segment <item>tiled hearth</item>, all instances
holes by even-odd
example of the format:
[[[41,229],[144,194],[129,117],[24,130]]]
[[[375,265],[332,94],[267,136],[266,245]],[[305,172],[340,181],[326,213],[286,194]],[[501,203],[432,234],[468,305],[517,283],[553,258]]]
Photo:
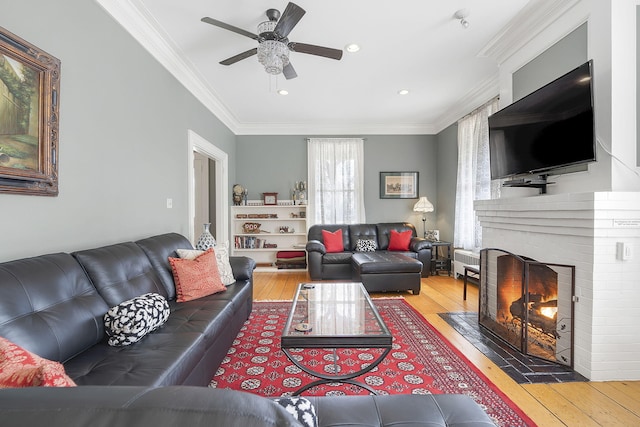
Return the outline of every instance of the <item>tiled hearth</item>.
[[[524,355],[514,349],[498,338],[493,337],[490,333],[482,331],[478,323],[478,313],[470,312],[455,312],[451,313],[441,313],[440,316],[492,361],[497,365],[515,381],[520,384],[535,383],[552,383],[576,381],[589,381],[584,377],[568,367],[529,356]]]

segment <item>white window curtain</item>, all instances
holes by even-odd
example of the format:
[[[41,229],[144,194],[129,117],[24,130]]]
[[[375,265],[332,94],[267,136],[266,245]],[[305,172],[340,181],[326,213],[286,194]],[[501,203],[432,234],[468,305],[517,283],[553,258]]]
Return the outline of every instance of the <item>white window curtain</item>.
[[[308,143],[308,190],[309,196],[308,219],[311,224],[344,224],[365,223],[364,196],[364,140],[360,138],[309,138]]]
[[[483,200],[497,197],[498,185],[492,192],[490,173],[489,139],[488,116],[498,110],[498,99],[496,98],[458,121],[458,163],[456,197],[454,247],[473,250],[479,250],[482,244],[481,240],[482,236],[481,227],[474,211],[473,204],[474,200]]]

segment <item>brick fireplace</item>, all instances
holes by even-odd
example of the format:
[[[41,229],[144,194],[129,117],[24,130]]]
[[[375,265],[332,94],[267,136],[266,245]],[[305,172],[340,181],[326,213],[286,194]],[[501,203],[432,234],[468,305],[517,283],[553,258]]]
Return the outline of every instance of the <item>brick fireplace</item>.
[[[549,262],[575,266],[574,356],[573,365],[577,372],[594,381],[615,380],[640,380],[640,333],[627,325],[640,323],[640,311],[637,307],[640,295],[640,192],[598,192],[593,193],[550,194],[527,197],[512,197],[490,200],[475,201],[474,207],[482,228],[482,245],[486,248],[498,248],[545,263]],[[617,242],[624,242],[634,248],[631,260],[620,260],[616,251]]]

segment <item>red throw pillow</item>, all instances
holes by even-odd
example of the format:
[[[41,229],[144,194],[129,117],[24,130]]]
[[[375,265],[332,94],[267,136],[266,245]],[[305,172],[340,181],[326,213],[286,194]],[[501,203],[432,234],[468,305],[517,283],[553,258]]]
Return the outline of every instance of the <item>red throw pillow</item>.
[[[68,387],[77,386],[71,378],[66,375],[63,365],[58,362],[45,359],[24,349],[16,344],[0,336],[0,388],[41,386],[52,387]]]
[[[176,302],[185,302],[226,290],[226,286],[223,284],[220,276],[215,254],[213,249],[209,249],[192,260],[180,258],[175,258],[169,257],[169,261],[171,265],[176,288]]]
[[[339,229],[332,233],[332,232],[326,230],[322,230],[323,242],[328,253],[343,252],[344,250],[342,229]]]
[[[390,236],[390,240],[388,248],[389,251],[408,251],[410,242],[412,237],[412,231],[408,230],[401,232],[395,230],[391,230]]]

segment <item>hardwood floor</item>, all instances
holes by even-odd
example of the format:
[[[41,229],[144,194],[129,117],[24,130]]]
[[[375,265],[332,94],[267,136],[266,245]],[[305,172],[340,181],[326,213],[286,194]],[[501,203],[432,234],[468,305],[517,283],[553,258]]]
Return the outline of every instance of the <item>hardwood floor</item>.
[[[477,286],[471,284],[468,288],[467,301],[462,300],[463,281],[444,276],[433,276],[422,280],[422,292],[418,295],[413,295],[409,292],[400,294],[432,324],[535,422],[541,427],[554,426],[578,426],[582,427],[599,426],[640,426],[640,381],[580,382],[544,384],[518,384],[446,323],[437,313],[446,312],[477,311],[478,297]],[[276,272],[258,271],[254,273],[254,300],[292,300],[297,283],[310,281],[306,272],[289,271]],[[391,296],[380,292],[371,296],[376,297]]]

